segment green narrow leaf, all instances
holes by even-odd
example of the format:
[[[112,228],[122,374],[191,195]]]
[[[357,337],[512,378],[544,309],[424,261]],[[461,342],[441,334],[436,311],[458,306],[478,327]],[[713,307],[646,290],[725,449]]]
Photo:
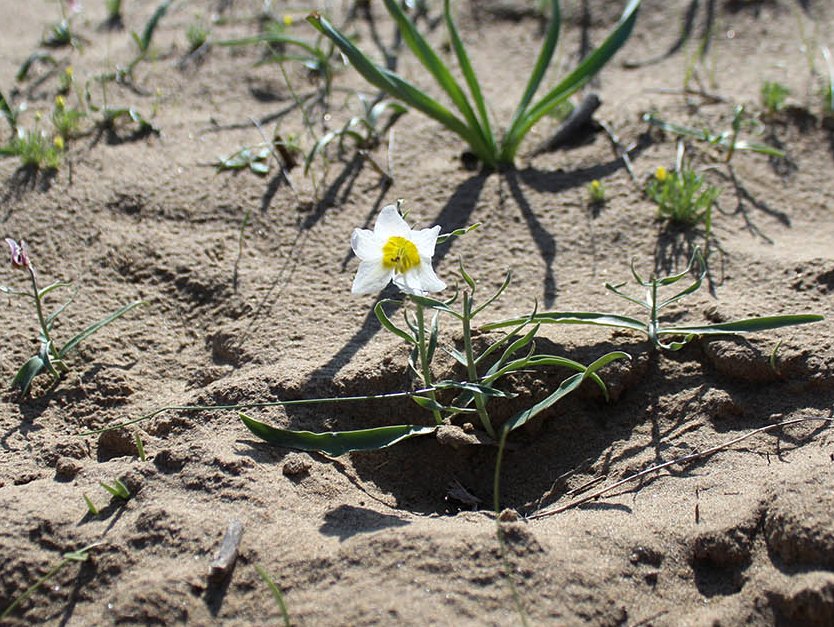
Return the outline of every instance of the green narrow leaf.
[[[82,495],[88,510],[89,514],[93,516],[97,516],[99,514],[99,510],[92,501],[87,495],[88,494],[84,493]]]
[[[13,133],[15,133],[17,129],[17,115],[11,107],[1,91],[0,94],[0,113],[7,121]]]
[[[461,315],[456,311],[450,308],[447,303],[439,300],[428,297],[413,294],[409,294],[408,298],[417,304],[438,311],[442,311],[450,314],[459,319],[461,319]]]
[[[538,403],[514,416],[504,425],[504,429],[511,431],[520,427],[534,417],[549,408],[561,399],[579,387],[584,380],[591,377],[598,370],[616,359],[631,358],[628,354],[618,351],[607,354],[590,364],[583,372],[579,372],[564,380],[554,392]]]
[[[43,359],[37,355],[30,358],[17,372],[11,383],[11,388],[18,387],[24,396],[28,391],[34,378],[44,370],[45,366]]]
[[[99,482],[100,486],[114,497],[124,500],[129,500],[131,495],[128,489],[120,479],[115,478],[112,486],[102,481]]]
[[[545,312],[534,315],[532,319],[524,318],[518,318],[494,322],[482,326],[481,330],[492,330],[517,325],[526,320],[533,323],[552,324],[585,324],[635,330],[643,333],[647,332],[645,323],[629,317],[613,314],[590,312]]]
[[[255,568],[257,573],[267,586],[272,594],[281,612],[284,627],[291,627],[291,622],[286,604],[281,591],[267,572],[260,565],[256,565]]]
[[[507,363],[512,355],[519,350],[532,343],[541,325],[536,323],[527,333],[509,344],[502,355],[488,371],[486,375],[490,375],[498,371],[503,365]],[[484,379],[484,382],[489,382]]]
[[[443,350],[459,363],[465,367],[468,365],[468,362],[465,355],[456,349],[448,347],[443,349]]]
[[[307,19],[316,29],[335,43],[357,71],[370,83],[391,96],[400,100],[435,120],[462,138],[479,158],[486,163],[494,163],[494,156],[485,147],[479,134],[472,129],[445,107],[396,74],[374,64],[345,36],[326,19],[317,13],[312,13]]]
[[[523,118],[551,62],[558,41],[561,24],[561,18],[559,0],[551,0],[551,18],[535,65],[524,93],[509,125],[509,129],[513,129],[518,122]]]
[[[411,437],[433,434],[437,428],[417,425],[399,425],[349,431],[342,431],[318,433],[306,431],[298,431],[282,429],[267,425],[240,412],[240,418],[252,433],[270,444],[298,450],[322,452],[332,456],[339,456],[347,452],[377,450],[388,447]]]
[[[437,239],[436,244],[439,245],[444,243],[453,237],[459,237],[465,235],[481,226],[481,223],[476,223],[469,226],[463,228],[459,228],[452,231],[452,232],[440,234]]]
[[[812,314],[796,314],[790,315],[772,316],[746,319],[730,322],[699,326],[687,326],[661,327],[658,331],[659,335],[668,334],[716,335],[725,334],[738,334],[769,330],[785,327],[822,321],[825,316]]]
[[[386,329],[410,344],[414,345],[418,344],[416,338],[404,330],[394,324],[390,319],[384,310],[383,305],[388,302],[394,302],[389,300],[381,300],[374,306],[374,312],[381,325]]]
[[[173,0],[164,0],[157,8],[145,26],[141,39],[138,40],[141,52],[144,53],[148,51],[153,35],[160,21],[165,15]]]
[[[418,59],[435,79],[440,87],[444,90],[463,116],[472,132],[477,135],[485,150],[494,153],[494,142],[486,135],[477,118],[464,92],[444,63],[420,33],[409,17],[405,14],[397,0],[383,0],[389,12],[397,23],[399,29],[406,43]]]
[[[512,275],[511,271],[508,271],[503,282],[492,296],[489,297],[485,302],[480,305],[472,312],[471,317],[473,318],[476,316],[500,297],[510,284],[512,279]]]
[[[641,0],[630,0],[623,13],[616,27],[601,45],[584,59],[578,67],[513,123],[506,133],[501,150],[500,161],[511,164],[522,140],[533,126],[545,115],[588,82],[614,55],[625,43],[630,36],[636,19]]]
[[[427,397],[419,396],[411,396],[412,400],[419,406],[424,409],[431,411],[445,411],[447,408],[435,400]]]
[[[444,15],[452,46],[456,54],[459,66],[469,88],[472,97],[478,110],[482,132],[491,150],[496,152],[496,144],[489,120],[486,104],[480,88],[480,85],[451,14],[450,0],[444,0]],[[558,5],[558,0],[553,1]]]
[[[88,327],[68,341],[58,352],[59,357],[63,358],[83,341],[96,332],[137,307],[146,304],[144,301],[137,301],[119,309],[115,312]]]
[[[476,284],[474,280],[466,271],[464,267],[462,257],[459,257],[459,268],[461,276],[466,283],[469,287],[473,296],[476,289]]]
[[[57,281],[39,290],[39,298],[42,299],[48,294],[52,291],[59,288],[72,286],[70,282]]]

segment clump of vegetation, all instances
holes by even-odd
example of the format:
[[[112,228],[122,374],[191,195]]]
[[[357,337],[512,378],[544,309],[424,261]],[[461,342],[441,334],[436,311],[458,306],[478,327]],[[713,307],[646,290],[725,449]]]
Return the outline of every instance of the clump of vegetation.
[[[108,316],[89,326],[59,347],[52,335],[53,327],[57,319],[70,303],[71,299],[47,314],[45,298],[54,291],[70,285],[62,281],[57,281],[43,288],[39,287],[38,279],[25,242],[7,238],[6,242],[10,249],[12,268],[22,270],[27,273],[30,285],[29,291],[0,285],[0,293],[30,300],[34,306],[38,324],[38,352],[22,365],[11,382],[11,387],[19,389],[22,394],[27,394],[34,379],[43,372],[51,376],[53,383],[61,379],[70,369],[65,359],[87,338],[143,303],[138,301],[123,307]]]
[[[707,183],[702,176],[698,174],[680,158],[678,167],[671,172],[662,166],[658,167],[654,175],[646,186],[646,194],[658,207],[658,216],[677,225],[692,226],[703,223],[708,234],[711,229],[713,205],[721,192],[719,188]]]
[[[480,85],[451,14],[450,1],[444,0],[444,17],[452,47],[469,92],[469,96],[396,0],[384,0],[385,6],[395,21],[406,43],[458,110],[460,117],[423,91],[394,72],[375,64],[344,34],[319,13],[312,13],[307,19],[314,27],[333,41],[350,61],[354,68],[369,82],[387,94],[439,122],[467,143],[472,153],[487,167],[512,166],[522,141],[534,125],[557,108],[601,70],[630,37],[640,5],[640,0],[630,0],[615,28],[595,51],[590,54],[565,78],[538,100],[533,101],[555,53],[560,29],[560,4],[558,0],[551,1],[551,19],[540,51],[525,90],[506,132],[499,139],[494,132]]]
[[[755,142],[739,138],[743,127],[753,123],[761,127],[762,125],[746,116],[744,107],[740,105],[734,108],[731,128],[721,132],[717,133],[705,128],[696,128],[666,121],[660,118],[654,113],[645,113],[642,119],[650,125],[683,138],[689,138],[704,142],[722,152],[726,163],[730,162],[737,151],[748,151],[773,157],[780,158],[786,157],[784,151],[766,144]]]
[[[783,110],[787,98],[791,93],[790,89],[783,84],[773,81],[765,81],[762,86],[760,92],[761,104],[767,113],[773,115]]]

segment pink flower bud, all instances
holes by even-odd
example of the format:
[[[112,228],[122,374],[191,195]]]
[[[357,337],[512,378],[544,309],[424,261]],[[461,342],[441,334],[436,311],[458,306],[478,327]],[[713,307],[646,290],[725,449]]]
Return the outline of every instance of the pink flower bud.
[[[19,244],[14,240],[10,238],[6,238],[6,242],[9,246],[11,250],[11,263],[14,268],[29,268],[30,264],[26,243],[22,239]]]

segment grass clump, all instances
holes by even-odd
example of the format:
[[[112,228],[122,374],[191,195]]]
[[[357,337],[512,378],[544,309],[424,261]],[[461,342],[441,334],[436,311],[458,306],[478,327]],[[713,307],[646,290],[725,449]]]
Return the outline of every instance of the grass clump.
[[[772,115],[778,113],[784,109],[786,99],[791,93],[790,89],[781,83],[773,81],[765,81],[762,85],[760,92],[761,103],[766,112]]]
[[[455,113],[395,72],[377,65],[355,46],[352,40],[316,11],[306,18],[319,31],[335,43],[359,73],[369,82],[390,96],[421,112],[440,123],[467,143],[471,152],[488,168],[512,166],[521,143],[533,126],[560,106],[603,68],[630,37],[641,2],[634,0],[628,2],[617,25],[599,47],[583,59],[577,67],[543,96],[535,100],[536,94],[550,65],[559,38],[561,21],[559,0],[551,0],[551,17],[542,46],[523,94],[505,133],[500,137],[495,134],[488,112],[489,108],[452,15],[449,0],[444,0],[444,17],[450,40],[466,89],[454,77],[447,66],[419,31],[397,0],[383,0],[386,8],[395,21],[405,42],[457,109]]]
[[[663,165],[658,168],[646,187],[646,195],[657,204],[659,217],[679,226],[692,226],[703,223],[708,233],[711,228],[713,206],[721,192],[720,189],[708,183],[688,165],[682,164],[680,168],[670,172]]]

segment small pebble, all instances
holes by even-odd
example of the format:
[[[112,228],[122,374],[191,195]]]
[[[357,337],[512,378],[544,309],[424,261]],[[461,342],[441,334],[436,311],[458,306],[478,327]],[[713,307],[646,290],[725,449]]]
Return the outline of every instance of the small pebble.
[[[282,467],[282,471],[284,475],[289,477],[306,475],[309,471],[311,467],[311,463],[308,456],[298,453],[290,453],[285,459]]]
[[[55,468],[55,479],[66,481],[74,479],[82,469],[81,463],[77,460],[70,457],[60,457],[57,462]]]

